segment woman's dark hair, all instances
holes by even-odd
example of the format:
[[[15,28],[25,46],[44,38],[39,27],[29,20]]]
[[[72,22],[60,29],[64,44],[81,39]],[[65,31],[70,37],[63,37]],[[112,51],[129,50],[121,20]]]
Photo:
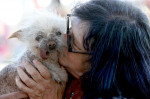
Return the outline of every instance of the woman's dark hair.
[[[111,0],[92,0],[92,1],[76,6],[73,10],[73,15],[81,19],[90,23],[90,28],[87,36],[85,37],[83,42],[85,49],[91,53],[90,62],[91,69],[83,75],[82,80],[82,88],[84,92],[84,98],[90,99],[101,98],[123,97],[130,98],[137,98],[146,99],[144,98],[150,99],[150,29],[149,22],[146,16],[142,12],[142,11],[132,5],[128,3],[119,1]]]

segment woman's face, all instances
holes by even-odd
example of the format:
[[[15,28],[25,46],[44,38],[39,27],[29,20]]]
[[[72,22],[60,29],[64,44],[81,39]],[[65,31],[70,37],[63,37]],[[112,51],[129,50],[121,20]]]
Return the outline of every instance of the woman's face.
[[[71,73],[74,77],[79,78],[83,75],[83,73],[87,72],[89,67],[89,55],[87,54],[82,54],[70,52],[69,53],[67,48],[65,51],[65,53],[63,57],[59,59],[59,63],[67,69],[67,71]],[[72,37],[73,38],[71,38],[73,42],[72,44],[72,48],[77,51],[83,52],[87,52],[86,51],[83,46],[83,37],[88,33],[89,25],[87,22],[83,21],[82,21],[76,17],[72,17],[71,24],[72,27],[70,29],[70,33]]]

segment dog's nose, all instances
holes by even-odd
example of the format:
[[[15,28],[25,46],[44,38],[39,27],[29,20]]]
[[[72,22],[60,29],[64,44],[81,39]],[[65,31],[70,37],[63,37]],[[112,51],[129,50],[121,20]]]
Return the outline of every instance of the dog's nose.
[[[56,48],[56,42],[54,41],[50,41],[48,44],[49,49],[52,50]]]

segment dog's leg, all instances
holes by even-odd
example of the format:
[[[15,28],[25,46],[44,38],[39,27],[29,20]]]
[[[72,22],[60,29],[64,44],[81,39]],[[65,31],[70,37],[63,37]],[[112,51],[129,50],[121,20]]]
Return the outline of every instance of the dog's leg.
[[[0,95],[5,94],[16,91],[18,91],[18,89],[15,82],[15,78],[17,74],[16,68],[10,65],[6,66],[3,70],[0,71]]]

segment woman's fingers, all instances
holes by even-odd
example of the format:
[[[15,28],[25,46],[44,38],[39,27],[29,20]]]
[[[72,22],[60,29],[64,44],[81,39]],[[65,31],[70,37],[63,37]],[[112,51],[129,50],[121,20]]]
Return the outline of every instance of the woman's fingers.
[[[21,67],[19,67],[17,68],[18,74],[21,79],[27,86],[31,88],[36,87],[36,83],[27,75]]]
[[[0,99],[18,99],[27,98],[29,96],[23,92],[19,91],[20,92],[14,92],[2,95],[0,95]]]
[[[24,66],[26,70],[32,78],[29,77],[24,70],[20,67],[17,68],[17,69],[19,76],[18,78],[17,76],[16,83],[17,85],[20,90],[28,94],[28,96],[32,99],[43,99],[40,97],[47,97],[47,94],[50,94],[51,93],[52,95],[57,93],[53,93],[53,92],[58,89],[56,87],[57,83],[52,80],[49,70],[40,62],[36,60],[33,61],[34,65],[33,67],[29,62],[24,63]],[[53,96],[49,95],[51,97]],[[44,98],[46,99],[48,98]],[[53,97],[52,99],[54,99]]]
[[[51,77],[51,75],[48,69],[40,62],[36,60],[33,60],[33,62],[36,67],[40,73],[43,78],[46,79],[50,79]]]
[[[20,90],[26,93],[30,96],[34,97],[42,97],[42,92],[44,91],[43,87],[39,87],[39,85],[37,89],[32,89],[26,86],[17,75],[16,80],[16,84]],[[32,99],[36,99],[38,98],[34,98]],[[41,99],[43,98],[39,98]],[[0,97],[0,99],[1,99],[1,98]]]
[[[40,74],[29,62],[25,61],[24,62],[24,66],[26,70],[31,76],[34,80],[36,82],[40,82],[44,79],[43,78]]]
[[[20,90],[22,90],[24,92],[28,93],[32,93],[32,90],[25,85],[17,75],[16,80],[16,84]]]

